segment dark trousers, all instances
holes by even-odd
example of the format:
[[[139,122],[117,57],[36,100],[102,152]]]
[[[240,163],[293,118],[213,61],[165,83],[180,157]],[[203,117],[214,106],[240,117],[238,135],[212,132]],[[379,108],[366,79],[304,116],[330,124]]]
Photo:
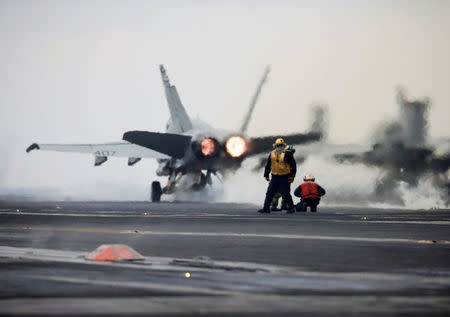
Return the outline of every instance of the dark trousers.
[[[311,213],[312,212],[316,212],[317,210],[317,204],[318,206],[320,202],[320,198],[305,198],[307,199],[302,199],[295,207],[297,211],[307,211],[307,208],[309,205]]]
[[[270,210],[270,205],[275,194],[278,192],[280,193],[284,201],[286,201],[287,207],[288,210],[293,208],[293,204],[292,197],[290,193],[290,184],[288,180],[288,176],[272,175],[272,179],[270,181],[268,186],[264,203],[264,210]]]

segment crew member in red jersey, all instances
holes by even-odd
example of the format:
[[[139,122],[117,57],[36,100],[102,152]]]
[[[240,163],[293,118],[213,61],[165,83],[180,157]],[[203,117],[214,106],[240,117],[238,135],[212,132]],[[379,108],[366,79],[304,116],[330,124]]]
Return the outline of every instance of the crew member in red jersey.
[[[309,206],[311,212],[317,212],[317,205],[319,205],[321,196],[325,195],[325,190],[319,185],[315,181],[315,177],[311,174],[306,174],[304,177],[304,182],[294,190],[294,195],[301,198],[301,200],[295,207],[296,211],[301,212],[306,212]]]

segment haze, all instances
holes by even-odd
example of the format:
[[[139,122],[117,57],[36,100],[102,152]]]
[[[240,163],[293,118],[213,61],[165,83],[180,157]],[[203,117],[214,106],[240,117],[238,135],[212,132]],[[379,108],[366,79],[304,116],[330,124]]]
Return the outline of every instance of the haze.
[[[111,159],[100,167],[93,167],[94,158],[88,155],[41,152],[26,154],[25,149],[30,143],[86,143],[119,141],[126,130],[164,131],[169,115],[158,69],[158,64],[164,64],[189,114],[220,128],[235,129],[239,127],[257,83],[266,65],[270,63],[272,71],[261,95],[248,130],[250,136],[305,131],[310,125],[308,107],[315,103],[328,103],[330,114],[329,139],[334,142],[366,143],[379,121],[396,116],[395,87],[404,86],[412,98],[428,96],[432,99],[429,136],[447,138],[450,134],[450,2],[446,1],[0,1],[0,194],[19,194],[98,199],[148,199],[149,182],[156,178],[154,160],[144,160],[130,168],[124,159]],[[328,171],[318,170],[329,189],[336,176],[333,166],[326,165]],[[251,186],[265,190],[261,175],[242,173]],[[261,204],[264,191],[256,202],[251,195],[237,198]],[[350,171],[345,170],[345,178],[351,183]],[[312,160],[307,166],[317,166]]]

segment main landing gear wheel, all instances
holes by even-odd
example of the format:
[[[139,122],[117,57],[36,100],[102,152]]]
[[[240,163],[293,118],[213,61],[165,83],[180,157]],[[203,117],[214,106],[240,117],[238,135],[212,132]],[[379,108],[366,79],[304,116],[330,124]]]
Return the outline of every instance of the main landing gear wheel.
[[[161,185],[159,181],[153,181],[151,185],[151,201],[154,202],[160,202],[160,200],[162,193]]]
[[[207,179],[205,174],[201,173],[200,183],[196,184],[195,183],[192,187],[191,186],[192,190],[197,191],[201,190],[205,187],[207,183]]]

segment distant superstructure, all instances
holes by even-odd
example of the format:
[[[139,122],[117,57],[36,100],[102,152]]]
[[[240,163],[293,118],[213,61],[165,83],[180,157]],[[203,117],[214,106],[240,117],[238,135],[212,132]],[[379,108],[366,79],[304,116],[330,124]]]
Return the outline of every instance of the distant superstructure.
[[[426,144],[427,130],[428,126],[427,117],[430,104],[430,100],[426,98],[419,100],[410,101],[406,98],[403,90],[399,89],[397,98],[400,109],[400,116],[399,116],[404,145],[410,147],[421,147]]]

